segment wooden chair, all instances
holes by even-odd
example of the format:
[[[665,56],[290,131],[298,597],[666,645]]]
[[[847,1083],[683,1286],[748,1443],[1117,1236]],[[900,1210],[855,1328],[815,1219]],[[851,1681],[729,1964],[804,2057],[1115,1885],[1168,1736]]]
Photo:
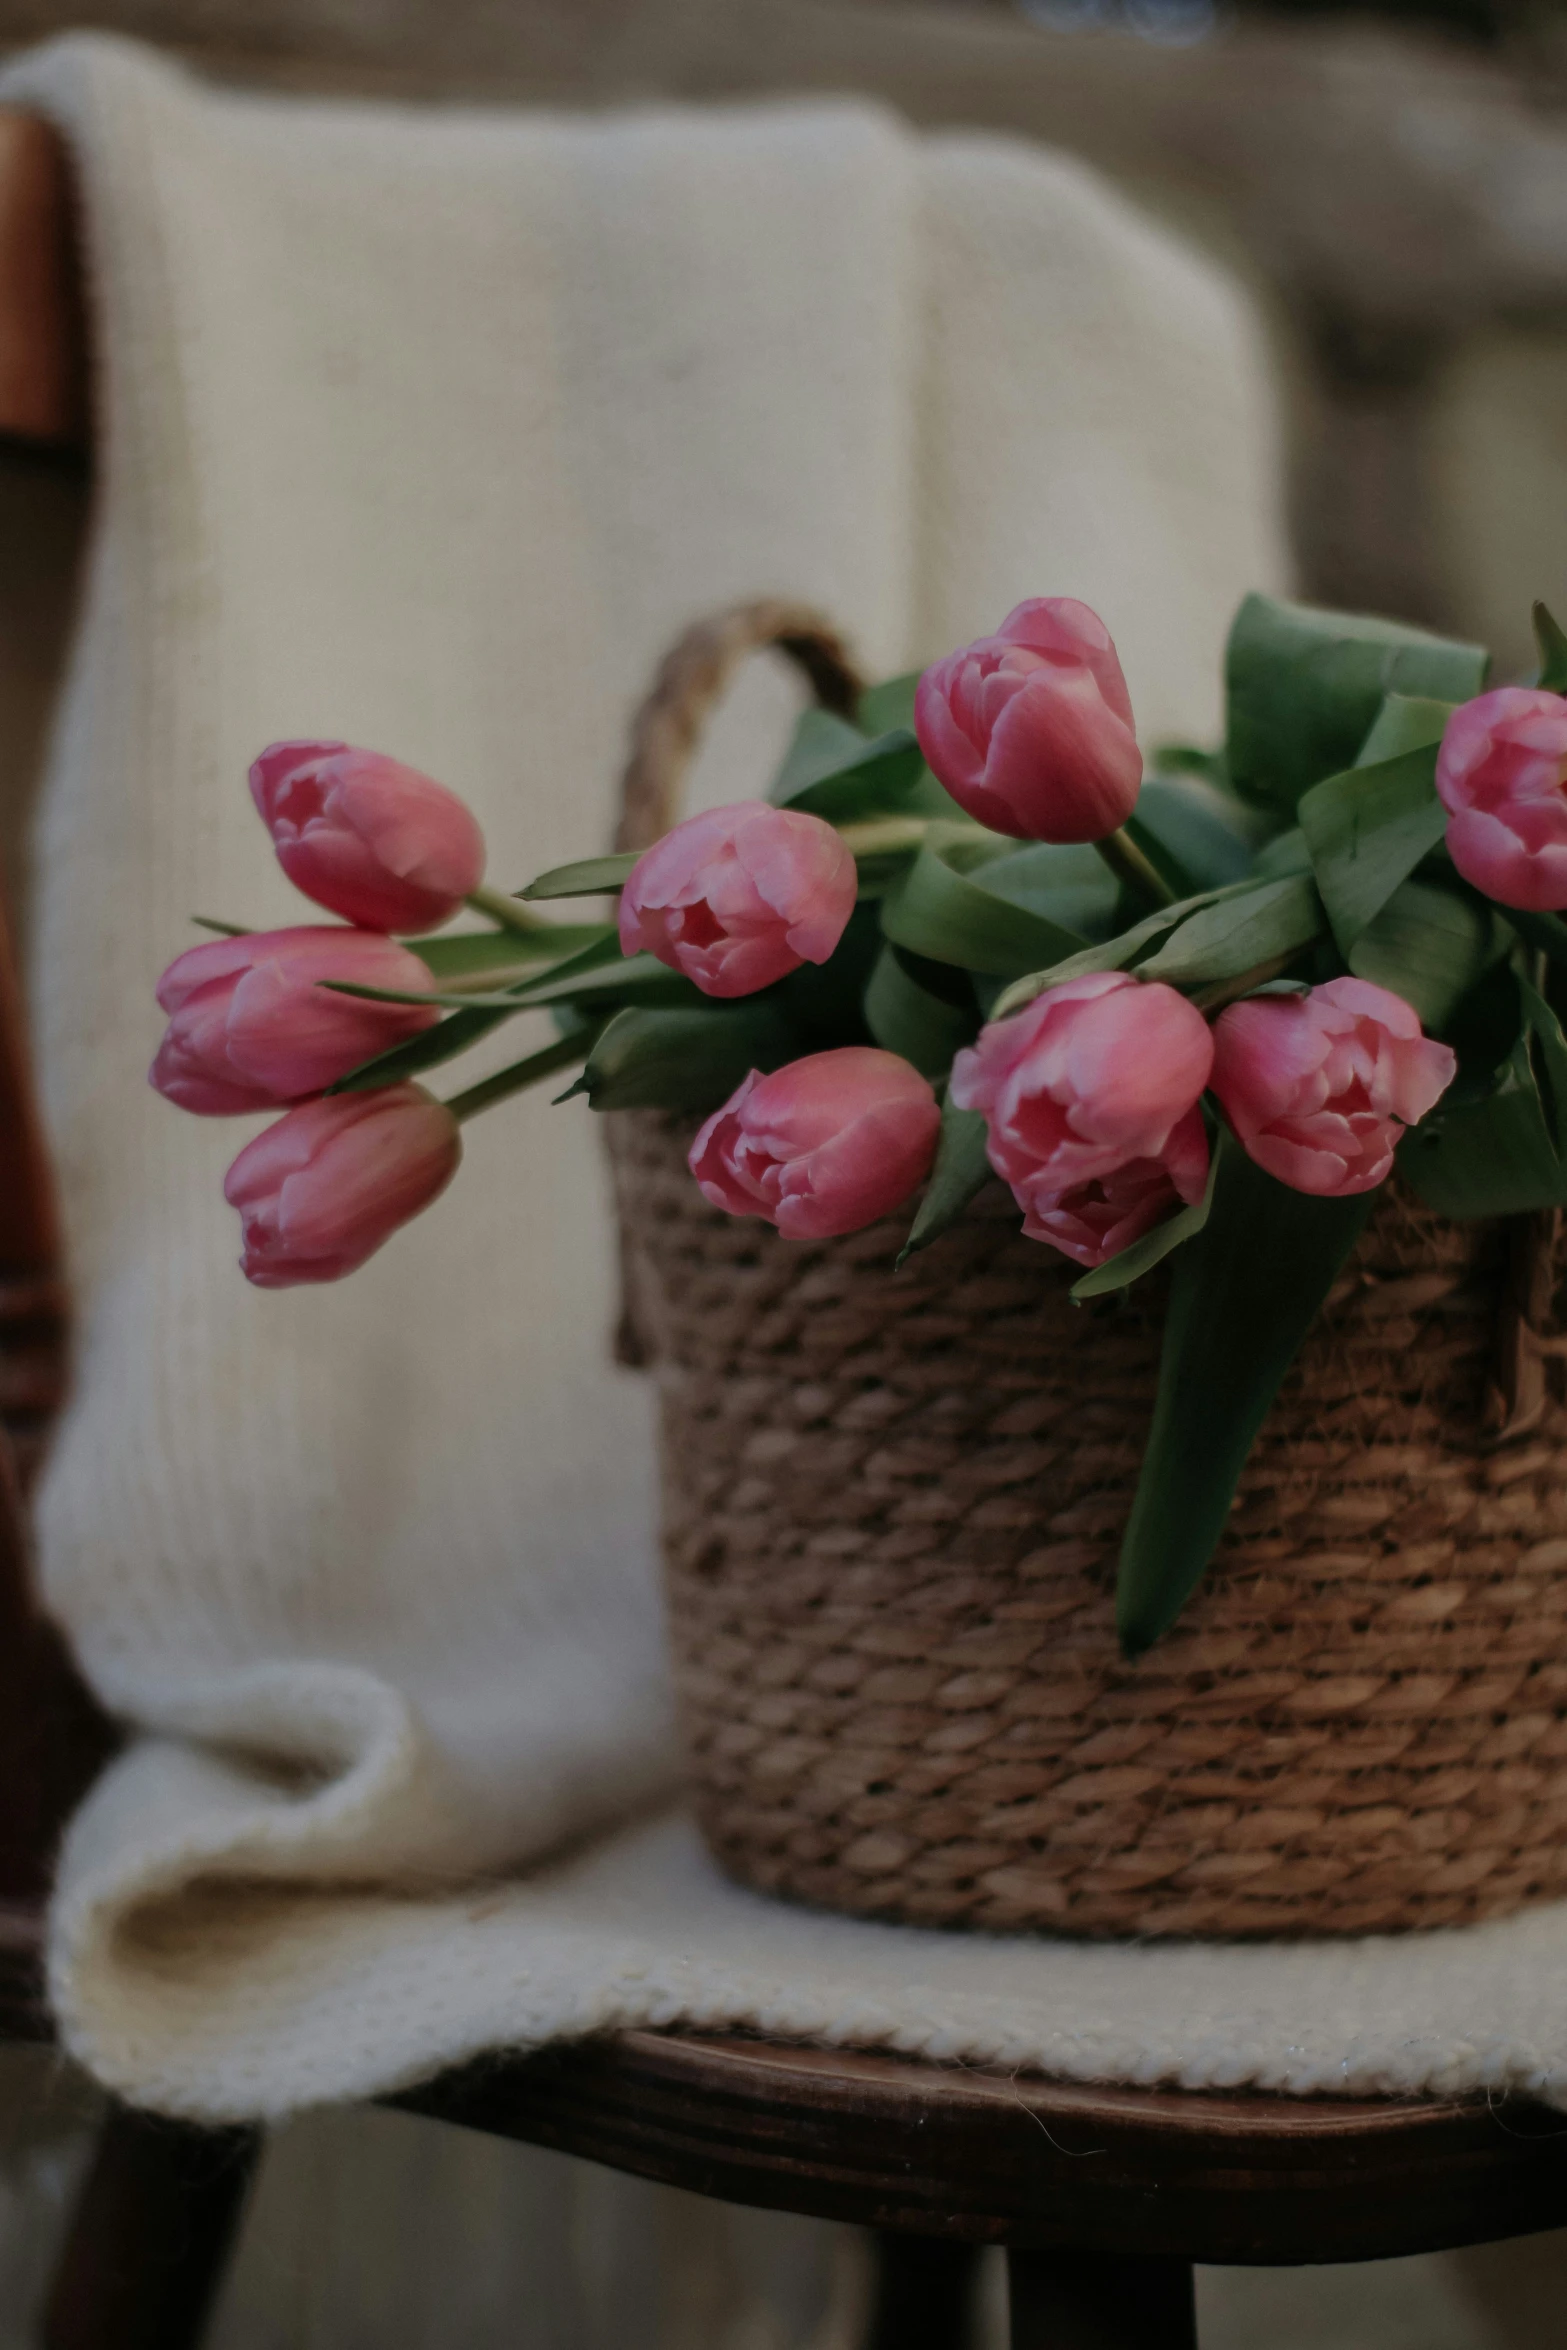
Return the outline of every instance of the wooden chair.
[[[1195,2343],[1192,2263],[1295,2264],[1380,2258],[1495,2240],[1567,2223],[1567,2119],[1520,2100],[1316,2100],[1120,2089],[729,2037],[637,2030],[522,2057],[493,2056],[389,2101],[407,2111],[550,2147],[712,2196],[858,2223],[877,2235],[879,2273],[868,2350],[957,2350],[979,2246],[1008,2247],[1014,2350],[1190,2350]],[[50,1172],[32,1095],[18,986],[0,930],[0,2036],[43,2041],[52,2031],[41,1980],[42,1910],[61,1825],[113,1746],[113,1735],[30,1593],[24,1499],[65,1388],[67,1318]],[[45,2326],[46,2350],[185,2350],[199,2341],[261,2142],[252,2130],[201,2131],[112,2107],[60,2261]],[[65,154],[40,122],[0,111],[0,433],[56,450],[86,447],[85,344]]]

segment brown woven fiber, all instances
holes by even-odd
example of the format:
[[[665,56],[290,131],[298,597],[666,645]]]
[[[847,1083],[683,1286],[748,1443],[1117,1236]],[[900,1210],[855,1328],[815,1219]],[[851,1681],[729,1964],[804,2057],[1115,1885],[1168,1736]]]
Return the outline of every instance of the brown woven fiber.
[[[1012,1202],[997,1186],[955,1230],[894,1275],[901,1224],[805,1247],[706,1207],[683,1164],[689,1133],[648,1112],[612,1118],[620,1208],[633,1238],[633,1306],[660,1381],[667,1590],[697,1811],[716,1856],[745,1882],[828,1907],[942,1925],[1218,1936],[1386,1930],[1473,1920],[1567,1893],[1567,1413],[1554,1404],[1533,1439],[1487,1455],[1480,1427],[1496,1311],[1495,1231],[1438,1224],[1395,1197],[1381,1209],[1263,1428],[1214,1570],[1175,1628],[1136,1665],[1121,1661],[1113,1629],[1114,1564],[1152,1408],[1164,1286],[1154,1275],[1120,1307],[1073,1308],[1070,1265],[1020,1235]]]
[[[1395,1190],[1386,1195],[1263,1426],[1213,1569],[1175,1628],[1135,1665],[1121,1659],[1113,1628],[1114,1568],[1152,1410],[1166,1283],[1158,1272],[1120,1299],[1075,1309],[1066,1294],[1077,1269],[1020,1234],[1014,1204],[996,1185],[944,1239],[894,1273],[907,1217],[836,1242],[802,1245],[707,1207],[684,1166],[690,1124],[632,1112],[607,1119],[626,1251],[629,1312],[661,1392],[666,1576],[695,1804],[713,1852],[742,1881],[832,1909],[944,1926],[1213,1937],[1352,1933],[1468,1922],[1567,1894],[1567,1411],[1537,1376],[1532,1429],[1499,1447],[1484,1428],[1511,1242],[1503,1227],[1442,1224]]]

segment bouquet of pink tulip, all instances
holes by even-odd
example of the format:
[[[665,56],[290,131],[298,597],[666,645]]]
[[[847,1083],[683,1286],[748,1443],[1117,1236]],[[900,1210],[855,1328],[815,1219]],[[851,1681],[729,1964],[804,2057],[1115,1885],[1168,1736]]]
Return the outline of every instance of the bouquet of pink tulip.
[[[992,636],[865,695],[854,719],[808,711],[769,796],[691,817],[641,855],[607,855],[546,873],[514,897],[484,886],[479,828],[451,792],[393,760],[330,742],[276,744],[252,768],[252,792],[290,879],[343,921],[258,934],[230,928],[172,963],[158,991],[170,1021],[151,1080],[198,1114],[285,1111],[234,1160],[225,1189],[244,1220],[244,1273],[263,1287],[334,1279],[359,1265],[454,1176],[461,1120],[568,1067],[593,1109],[656,1108],[700,1120],[688,1164],[707,1201],[808,1243],[859,1230],[917,1199],[903,1255],[935,1242],[993,1175],[1012,1189],[1028,1235],[1084,1267],[1072,1296],[1106,1301],[1172,1257],[1159,1397],[1122,1553],[1117,1614],[1126,1649],[1141,1650],[1173,1620],[1211,1555],[1263,1414],[1393,1169],[1447,1217],[1498,1217],[1567,1203],[1567,1044],[1551,999],[1567,936],[1567,639],[1539,606],[1540,681],[1486,692],[1484,651],[1398,626],[1249,597],[1228,640],[1228,736],[1221,752],[1165,749],[1146,778],[1122,668],[1100,619],[1071,598],[1027,601]],[[442,1104],[414,1081],[525,1011],[552,1022],[549,1042]],[[537,903],[614,894],[618,921],[553,923]],[[428,936],[467,904],[485,926]]]

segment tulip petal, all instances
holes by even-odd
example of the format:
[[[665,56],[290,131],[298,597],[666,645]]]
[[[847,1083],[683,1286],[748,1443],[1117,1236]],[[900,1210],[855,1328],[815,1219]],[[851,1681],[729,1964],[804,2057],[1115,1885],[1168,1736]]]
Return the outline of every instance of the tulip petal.
[[[688,1163],[708,1203],[731,1214],[765,1216],[788,1239],[822,1239],[867,1226],[900,1205],[929,1170],[942,1119],[930,1085],[909,1064],[878,1048],[847,1047],[806,1057],[760,1078],[753,1070],[728,1103],[705,1122],[692,1148]]]
[[[622,889],[618,926],[624,954],[648,951],[714,998],[730,999],[758,992],[808,961],[825,962],[834,951],[852,914],[858,887],[854,861],[837,833],[818,816],[752,801],[700,813],[668,833],[639,859]]]
[[[1133,725],[1133,711],[1124,676],[1110,635],[1101,618],[1087,605],[1074,598],[1036,598],[1023,601],[1009,613],[996,633],[1001,640],[1027,646],[1056,660],[1079,661],[1090,670],[1105,704],[1130,729]]]
[[[314,925],[224,939],[193,950],[165,972],[159,995],[171,1011],[170,1025],[150,1075],[154,1085],[179,1106],[208,1115],[278,1107],[319,1092],[376,1054],[427,1030],[440,1018],[435,1007],[369,1001],[333,992],[320,983],[334,979],[411,992],[429,992],[429,968],[408,949],[381,933],[339,925]]]
[[[272,745],[252,764],[251,790],[285,873],[307,895],[354,923],[382,931],[430,929],[449,918],[483,877],[485,844],[476,820],[460,799],[433,779],[389,757],[336,743],[299,742]]]
[[[318,1100],[295,1107],[246,1147],[230,1168],[224,1194],[241,1213],[244,1242],[242,1269],[253,1284],[274,1289],[338,1279],[367,1260],[402,1223],[431,1203],[456,1172],[461,1153],[460,1131],[451,1113],[414,1085]]]
[[[1013,837],[1068,843],[1100,839],[1124,822],[1136,801],[1142,770],[1129,697],[1112,642],[1097,614],[1073,599],[1032,599],[1014,608],[998,635],[978,640],[923,672],[915,696],[915,729],[925,759],[950,795],[979,822]]]
[[[1135,805],[1141,781],[1142,757],[1132,730],[1106,708],[1088,673],[1044,668],[1008,699],[991,732],[983,780],[987,795],[1007,811],[1006,833],[1063,844],[1097,841],[1124,823]]]
[[[1418,1017],[1402,997],[1351,975],[1335,979],[1296,999],[1252,998],[1226,1008],[1216,1024],[1213,1086],[1233,1130],[1252,1160],[1292,1188],[1321,1196],[1350,1196],[1372,1189],[1386,1177],[1405,1127],[1428,1114],[1457,1071],[1452,1049],[1423,1035]]]

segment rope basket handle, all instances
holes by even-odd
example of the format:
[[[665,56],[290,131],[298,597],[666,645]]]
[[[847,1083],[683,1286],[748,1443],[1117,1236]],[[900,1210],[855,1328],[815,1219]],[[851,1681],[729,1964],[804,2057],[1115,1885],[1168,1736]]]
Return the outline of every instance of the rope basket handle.
[[[851,718],[865,685],[838,631],[826,617],[807,604],[769,597],[735,605],[689,626],[667,653],[633,719],[628,760],[622,778],[619,820],[614,845],[618,851],[643,851],[677,822],[686,777],[707,721],[740,664],[753,652],[774,647],[805,675],[819,707]],[[621,1307],[614,1339],[614,1358],[624,1367],[643,1368],[653,1359],[636,1305],[636,1268],[624,1214],[620,1217]]]
[[[642,851],[677,822],[685,779],[710,714],[742,661],[754,651],[775,647],[805,675],[819,707],[851,719],[865,685],[837,628],[812,606],[781,599],[761,599],[730,607],[687,628],[665,657],[632,723],[630,752],[621,785],[621,811],[614,844],[619,851]]]

